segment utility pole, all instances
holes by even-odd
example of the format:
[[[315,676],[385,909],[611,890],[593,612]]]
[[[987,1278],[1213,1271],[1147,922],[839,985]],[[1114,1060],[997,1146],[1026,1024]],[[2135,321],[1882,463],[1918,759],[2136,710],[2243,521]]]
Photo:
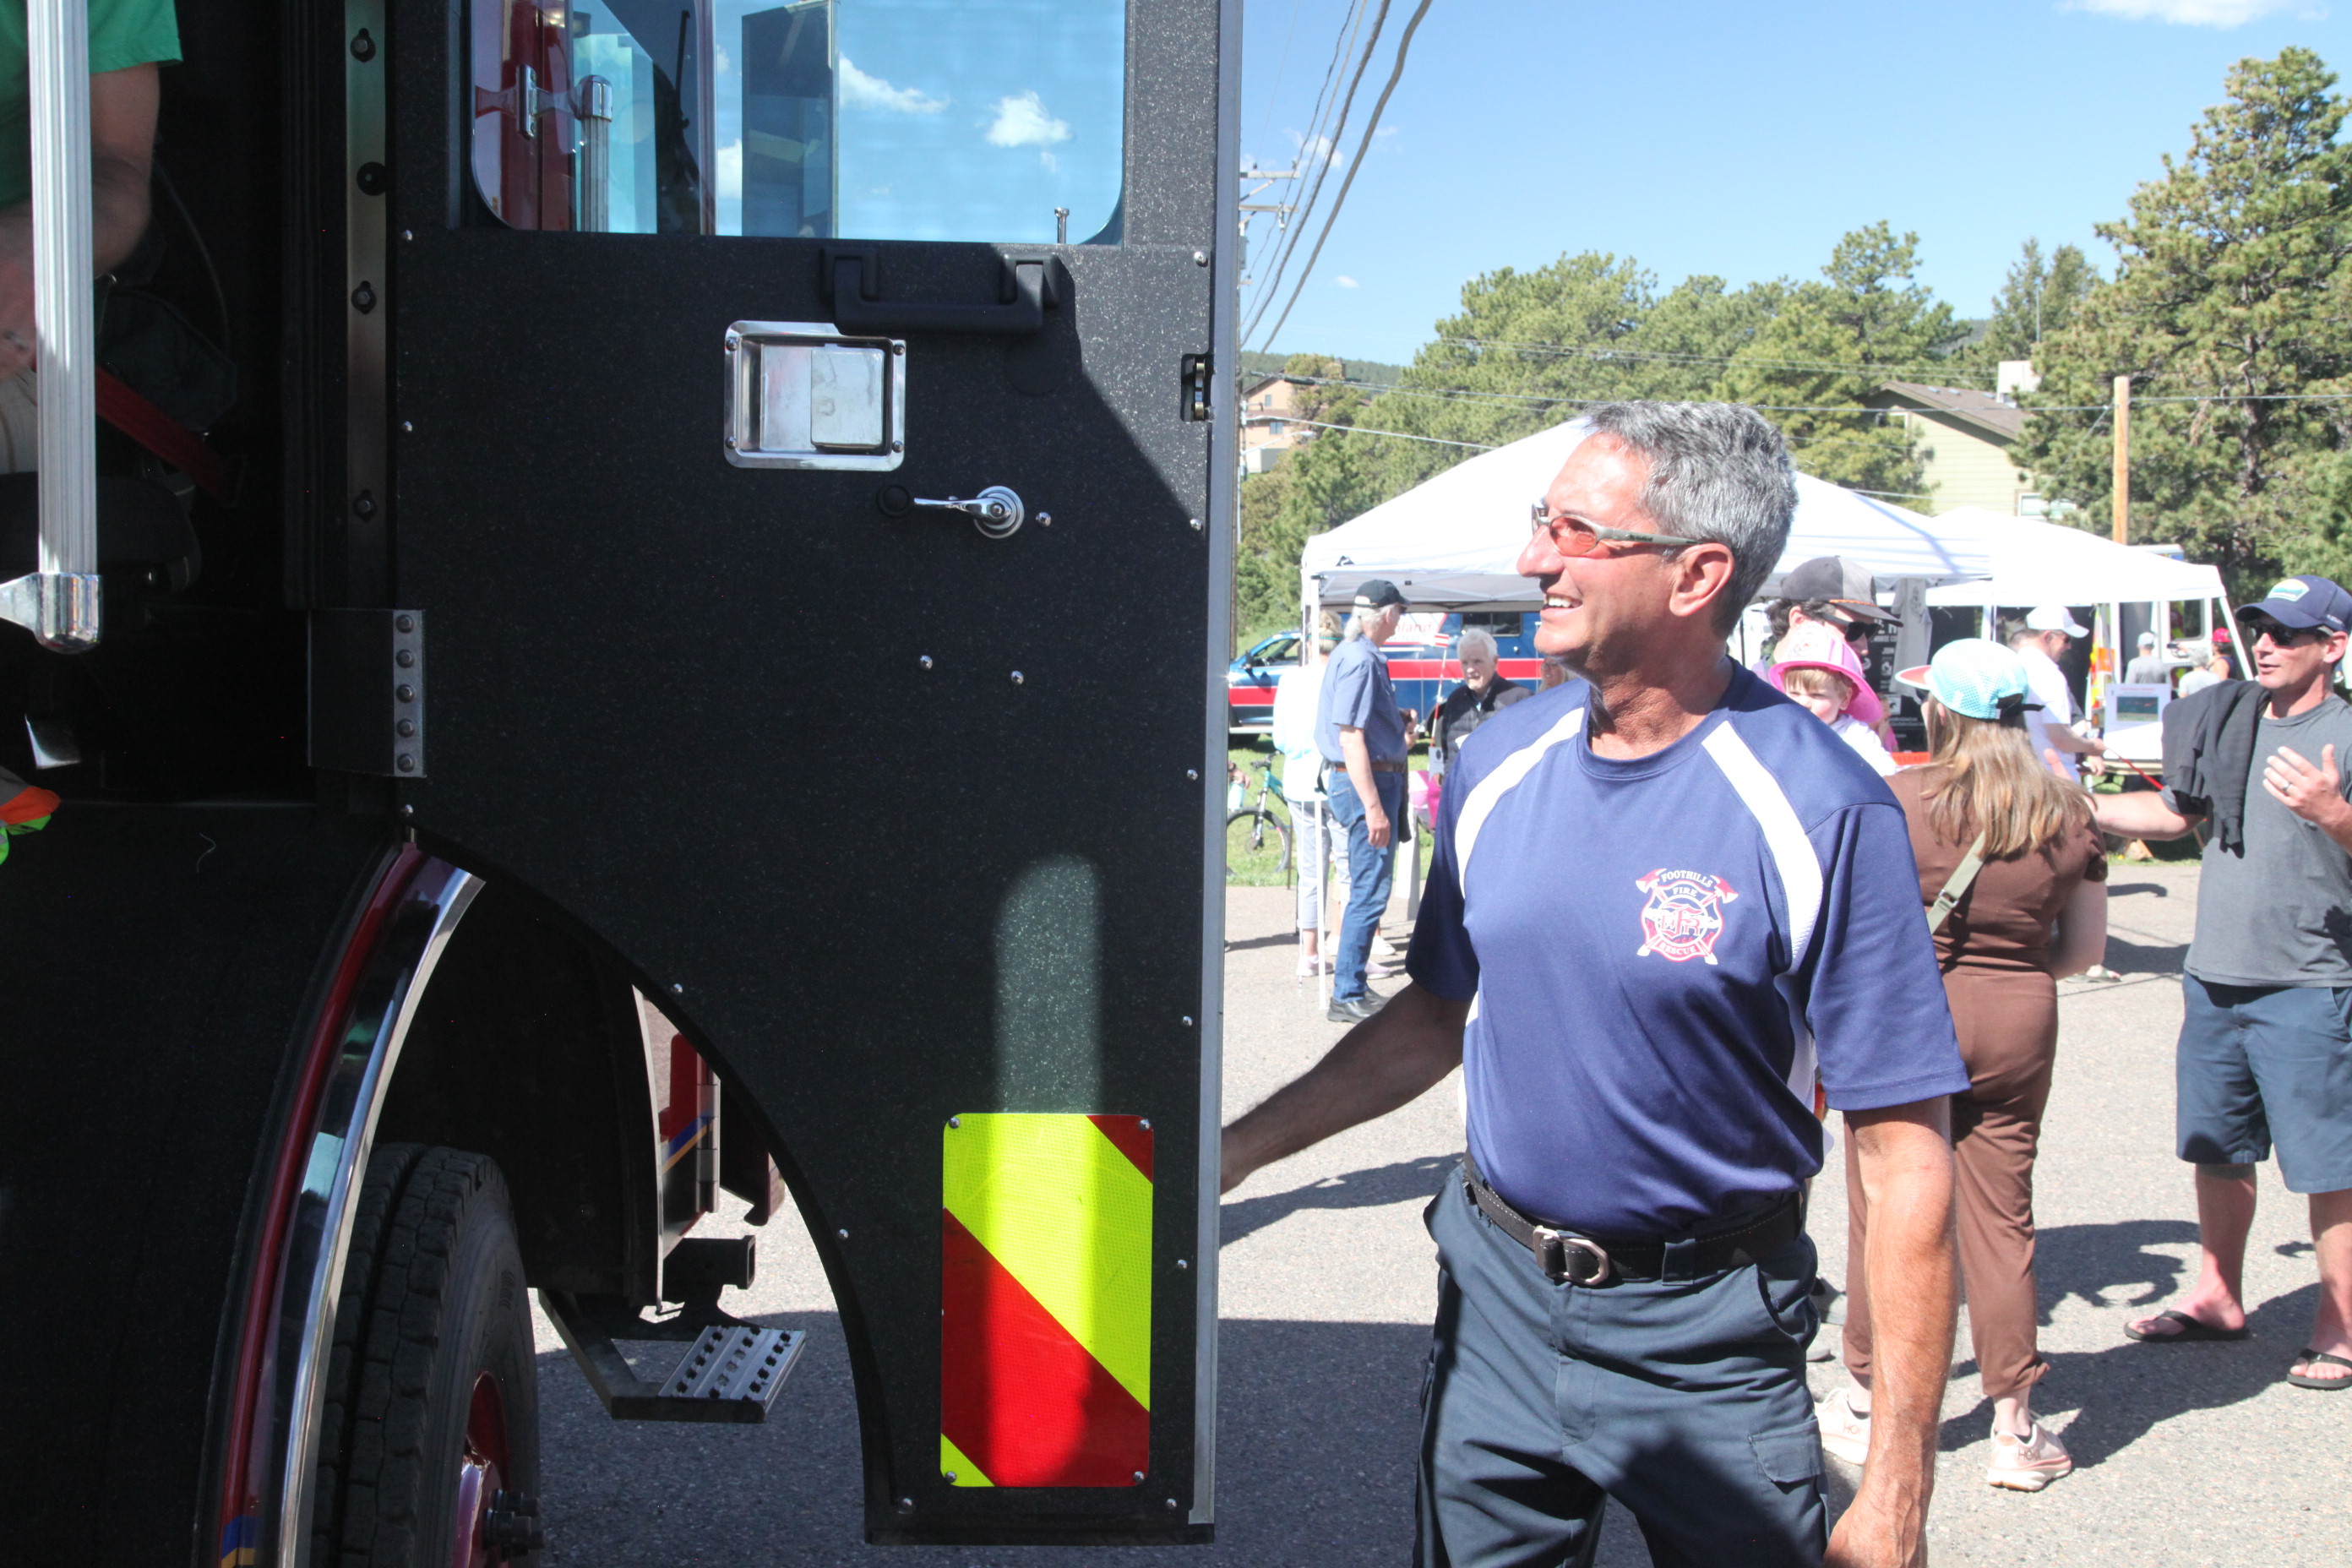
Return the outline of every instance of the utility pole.
[[[1247,242],[1249,226],[1255,215],[1261,213],[1276,215],[1277,244],[1290,215],[1296,210],[1296,203],[1261,203],[1249,199],[1265,194],[1276,181],[1298,179],[1302,176],[1296,165],[1287,170],[1266,170],[1253,165],[1238,171],[1243,182],[1259,181],[1254,189],[1245,190],[1239,206],[1242,252],[1242,259],[1237,270],[1237,282],[1244,286],[1255,280],[1247,273]]]
[[[2112,501],[2112,538],[2116,544],[2127,544],[2128,536],[2129,447],[2128,440],[2131,378],[2128,374],[2116,376],[2114,384],[2114,478]]]

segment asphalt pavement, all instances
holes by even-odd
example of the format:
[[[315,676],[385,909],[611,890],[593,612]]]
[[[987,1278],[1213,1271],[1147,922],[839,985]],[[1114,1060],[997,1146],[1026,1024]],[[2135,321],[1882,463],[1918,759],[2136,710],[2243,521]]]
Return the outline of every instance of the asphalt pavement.
[[[712,1428],[614,1423],[605,1417],[543,1318],[540,1322],[548,1563],[578,1568],[703,1563],[786,1568],[847,1563],[968,1568],[1169,1562],[1246,1568],[1355,1568],[1410,1562],[1416,1392],[1433,1292],[1433,1250],[1419,1216],[1462,1149],[1457,1089],[1451,1079],[1403,1110],[1259,1173],[1224,1203],[1217,1543],[1193,1549],[868,1548],[861,1543],[857,1443],[845,1355],[828,1289],[795,1215],[782,1214],[760,1233],[760,1283],[727,1300],[732,1311],[811,1331],[811,1347],[764,1426]],[[2189,1171],[2171,1155],[2172,1045],[2180,1008],[2176,977],[2193,927],[2196,866],[2115,866],[2108,963],[2122,979],[2063,986],[2061,1053],[2038,1172],[2042,1350],[2053,1366],[2036,1405],[2076,1456],[2076,1473],[2037,1496],[1998,1491],[1984,1483],[1990,1419],[1963,1325],[1947,1402],[1930,1548],[1937,1563],[2327,1564],[2352,1562],[2352,1396],[2300,1391],[2280,1381],[2309,1323],[2315,1290],[2305,1210],[2267,1165],[2246,1277],[2255,1337],[2241,1343],[2155,1346],[2126,1342],[2121,1324],[2171,1300],[2193,1271],[2195,1230]],[[1229,893],[1225,1101],[1230,1117],[1308,1066],[1338,1037],[1294,976],[1286,891],[1240,888]],[[1844,1279],[1842,1183],[1820,1183],[1812,1220],[1827,1278]],[[1633,1520],[1612,1508],[1600,1560],[1612,1568],[1648,1563]],[[1855,1471],[1830,1460],[1833,1502],[1849,1497]],[[740,1234],[740,1205],[730,1203],[711,1233]],[[1814,1368],[1817,1394],[1840,1381],[1834,1363]]]

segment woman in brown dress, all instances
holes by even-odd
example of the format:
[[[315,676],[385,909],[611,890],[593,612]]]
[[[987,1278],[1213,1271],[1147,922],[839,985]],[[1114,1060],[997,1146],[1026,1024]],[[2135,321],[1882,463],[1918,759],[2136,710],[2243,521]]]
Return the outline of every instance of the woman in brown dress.
[[[2050,1092],[2057,1034],[2056,979],[2087,970],[2103,957],[2105,934],[2105,859],[2086,795],[2036,757],[2023,725],[2027,675],[2014,653],[1987,640],[1967,639],[1943,647],[1928,668],[1897,677],[1923,689],[1932,761],[1887,781],[1906,814],[1929,918],[1948,905],[1934,937],[1971,1090],[1950,1104],[1957,1171],[1958,1249],[1981,1384],[1995,1408],[1989,1480],[1996,1486],[2033,1492],[2072,1471],[2064,1446],[2032,1419],[2030,1391],[2047,1369],[2038,1353],[2032,1175],[2042,1116]],[[1843,1352],[1854,1388],[1824,1400],[1820,1412],[1825,1448],[1858,1464],[1867,1446],[1872,1346],[1867,1281],[1858,1267],[1865,1253],[1867,1206],[1849,1139],[1846,1161],[1851,1280]],[[1955,877],[1974,851],[1980,868],[1964,884]]]

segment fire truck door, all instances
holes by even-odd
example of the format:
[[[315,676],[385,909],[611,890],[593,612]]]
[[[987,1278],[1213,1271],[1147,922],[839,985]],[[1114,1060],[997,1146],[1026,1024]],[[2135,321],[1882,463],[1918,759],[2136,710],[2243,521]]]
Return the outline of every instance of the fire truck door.
[[[856,1374],[874,1540],[1125,1542],[1202,1540],[1211,1522],[1223,689],[1234,454],[1225,431],[1236,0],[352,0],[352,146],[383,150],[351,186],[353,489],[382,442],[382,484],[358,510],[394,542],[387,608],[419,612],[415,731],[395,744],[397,806],[439,853],[544,896],[604,944],[723,1074],[728,1113],[769,1133],[834,1281]]]

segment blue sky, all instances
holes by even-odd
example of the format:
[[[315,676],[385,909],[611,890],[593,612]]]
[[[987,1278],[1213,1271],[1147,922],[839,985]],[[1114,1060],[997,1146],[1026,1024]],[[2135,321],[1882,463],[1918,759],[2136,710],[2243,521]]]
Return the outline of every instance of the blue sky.
[[[2234,60],[2303,44],[2341,71],[2352,67],[2352,28],[2312,0],[1953,0],[1918,5],[1880,3],[1602,5],[1588,0],[1434,0],[1341,218],[1275,348],[1406,362],[1471,276],[1504,266],[1532,267],[1584,248],[1633,255],[1666,285],[1698,271],[1734,281],[1815,273],[1841,233],[1881,218],[1920,235],[1923,279],[1965,316],[1982,314],[2025,237],[2079,244],[2105,271],[2113,257],[2092,226],[2124,215],[2131,191],[2182,150]],[[1247,0],[1242,134],[1244,161],[1288,165],[1328,64],[1347,0]],[[1370,112],[1413,0],[1392,0],[1388,34],[1356,100],[1355,124]],[[1252,264],[1270,251],[1271,220],[1260,219]]]

